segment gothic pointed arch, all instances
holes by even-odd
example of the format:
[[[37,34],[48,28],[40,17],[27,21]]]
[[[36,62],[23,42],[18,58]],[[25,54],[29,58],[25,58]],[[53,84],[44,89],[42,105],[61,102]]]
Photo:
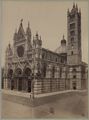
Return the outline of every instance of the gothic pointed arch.
[[[7,73],[7,77],[11,78],[13,75],[13,69],[11,68],[9,68]]]
[[[30,67],[25,67],[23,71],[23,75],[24,77],[28,77],[32,75],[31,74],[32,72]]]
[[[20,67],[18,67],[16,68],[14,73],[16,77],[20,77],[21,76],[23,71],[22,70]]]

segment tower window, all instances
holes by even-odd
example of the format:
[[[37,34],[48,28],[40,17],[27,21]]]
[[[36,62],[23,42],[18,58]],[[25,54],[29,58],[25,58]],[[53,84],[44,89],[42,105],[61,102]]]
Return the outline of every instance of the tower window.
[[[75,31],[72,31],[71,30],[70,35],[74,36],[72,35],[75,35]]]
[[[71,51],[71,55],[73,55],[73,51]]]
[[[73,68],[73,72],[76,72],[76,68]]]
[[[74,29],[75,27],[75,23],[71,23],[73,24],[70,24],[70,29]]]
[[[73,78],[76,78],[76,75],[74,75]]]
[[[73,14],[69,17],[72,19],[76,18],[75,17],[75,14]]]
[[[74,42],[74,38],[72,36],[71,41],[72,44]]]

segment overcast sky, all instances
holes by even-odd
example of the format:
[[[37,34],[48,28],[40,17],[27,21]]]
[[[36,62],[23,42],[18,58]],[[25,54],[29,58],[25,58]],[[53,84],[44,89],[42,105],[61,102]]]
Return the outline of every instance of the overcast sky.
[[[2,65],[4,65],[5,53],[6,46],[7,46],[9,42],[12,44],[13,44],[13,36],[15,29],[19,30],[18,29],[20,22],[20,21],[23,17],[23,25],[25,32],[28,24],[28,20],[30,23],[31,31],[33,36],[38,30],[39,36],[40,34],[42,39],[43,45],[43,47],[47,48],[54,51],[59,45],[60,47],[60,42],[64,33],[65,37],[66,40],[67,38],[67,11],[68,7],[71,11],[73,5],[73,1],[62,1],[64,0],[48,1],[45,0],[41,1],[42,0],[34,1],[27,0],[19,1],[14,0],[12,1],[3,1],[2,8],[2,16],[3,22],[2,24],[3,28],[2,49]],[[81,8],[82,24],[82,53],[83,61],[88,62],[88,2],[84,0],[85,1],[80,1],[76,0],[78,1],[74,3],[77,3],[79,8]]]

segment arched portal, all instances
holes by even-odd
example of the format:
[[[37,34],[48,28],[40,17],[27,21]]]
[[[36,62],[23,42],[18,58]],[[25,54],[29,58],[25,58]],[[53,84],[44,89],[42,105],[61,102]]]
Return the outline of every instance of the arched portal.
[[[22,90],[23,82],[22,76],[22,72],[21,68],[17,68],[15,71],[15,78],[14,82],[15,80],[15,85],[18,90],[21,91]]]
[[[11,78],[13,74],[13,70],[12,69],[8,69],[8,71],[7,75],[10,79]]]
[[[7,75],[8,81],[8,89],[9,87],[12,91],[14,88],[14,82],[12,76],[13,78],[13,70],[12,69],[8,69]]]
[[[23,75],[25,79],[24,80],[24,89],[28,89],[26,90],[29,92],[31,92],[31,84],[32,78],[31,80],[32,76],[32,72],[30,68],[28,67],[27,66],[24,70]],[[27,88],[26,87],[27,85]]]
[[[73,82],[72,85],[74,90],[76,90],[76,82]]]
[[[24,75],[28,77],[29,76],[31,76],[31,69],[27,67],[26,69],[25,67],[24,74]]]

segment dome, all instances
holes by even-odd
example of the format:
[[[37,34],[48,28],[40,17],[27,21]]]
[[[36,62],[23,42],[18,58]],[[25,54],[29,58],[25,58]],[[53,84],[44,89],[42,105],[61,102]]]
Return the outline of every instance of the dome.
[[[63,39],[61,41],[61,46],[58,47],[55,51],[55,52],[60,54],[61,53],[66,53],[67,52],[66,41],[64,38],[64,34],[63,36]]]
[[[65,46],[62,46],[58,47],[55,51],[55,52],[60,54],[61,53],[66,53],[67,51],[67,47]]]

